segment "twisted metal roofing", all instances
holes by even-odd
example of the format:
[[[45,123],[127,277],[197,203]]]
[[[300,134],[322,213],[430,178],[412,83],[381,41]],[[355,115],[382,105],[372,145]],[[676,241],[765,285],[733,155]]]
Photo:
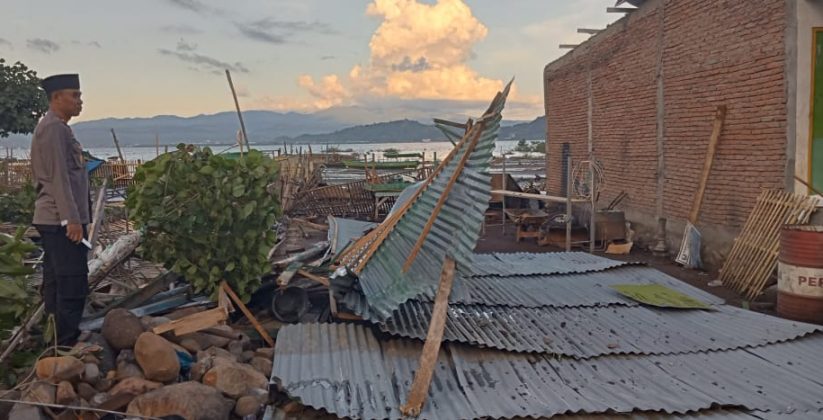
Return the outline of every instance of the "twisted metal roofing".
[[[365,235],[363,234],[378,225],[372,222],[368,222],[352,219],[341,218],[332,216],[328,216],[329,227],[328,236],[330,247],[329,251],[330,255],[335,255],[340,252],[352,241]]]
[[[428,397],[420,418],[435,419],[541,417],[568,414],[628,413],[639,411],[681,414],[718,407],[740,407],[767,412],[769,417],[801,413],[818,416],[823,405],[823,382],[818,378],[823,364],[816,355],[823,346],[823,336],[816,334],[809,337],[756,349],[652,356],[608,356],[584,360],[471,348],[461,345],[445,344],[441,349]],[[272,379],[306,405],[351,418],[401,418],[399,408],[409,391],[422,347],[420,342],[398,339],[378,341],[367,327],[351,324],[297,324],[281,328],[276,346]],[[793,361],[791,372],[786,370],[787,361]],[[778,355],[777,362],[765,356]]]
[[[793,339],[821,330],[820,326],[790,321],[723,305],[712,311],[655,309],[642,306],[616,306],[583,308],[514,308],[456,304],[449,306],[447,322],[443,340],[490,348],[520,352],[548,353],[581,359],[611,354],[676,354],[755,347]],[[425,340],[433,304],[414,300],[404,303],[394,316],[379,325],[379,329],[392,335]]]
[[[340,258],[357,275],[360,286],[375,317],[386,318],[402,303],[422,293],[434,293],[447,252],[457,263],[457,271],[464,275],[470,274],[474,249],[490,195],[490,183],[489,166],[505,102],[511,83],[499,93],[483,116],[475,122],[450,156],[446,158],[405,213],[398,214],[399,219],[389,219],[380,227],[357,243],[352,251]],[[433,224],[414,260],[406,271],[403,267],[428,223],[429,217],[434,214],[438,201],[445,193],[446,197],[442,208],[433,220]],[[447,191],[452,181],[454,185]]]

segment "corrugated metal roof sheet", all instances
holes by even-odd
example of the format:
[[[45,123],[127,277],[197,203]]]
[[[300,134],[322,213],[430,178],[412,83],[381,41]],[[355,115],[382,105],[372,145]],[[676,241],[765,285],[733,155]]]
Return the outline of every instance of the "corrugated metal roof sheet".
[[[511,353],[447,344],[442,347],[427,401],[420,418],[433,419],[538,417],[578,413],[629,413],[637,410],[667,413],[685,413],[722,406],[765,411],[768,415],[806,413],[818,415],[823,403],[823,384],[818,378],[822,362],[806,352],[823,348],[823,336],[817,335],[760,349],[657,356],[610,356],[586,360],[560,359],[530,354]],[[356,418],[401,418],[398,408],[408,394],[422,347],[422,343],[397,339],[378,341],[366,327],[352,324],[297,324],[281,328],[276,345],[273,378],[290,394],[305,404],[341,416]],[[794,360],[794,369],[805,374],[788,375],[784,365],[760,357],[763,351],[779,354],[786,360]]]
[[[444,341],[459,342],[475,346],[522,352],[550,353],[576,358],[588,358],[610,354],[673,354],[754,347],[792,339],[822,330],[819,326],[785,320],[728,306],[718,306],[716,311],[655,309],[641,306],[618,306],[587,308],[513,308],[456,304],[449,306]],[[394,316],[379,325],[380,329],[393,335],[424,340],[427,334],[433,304],[427,302],[409,301],[401,306]]]
[[[503,276],[526,275],[542,275],[580,273],[605,270],[611,268],[627,265],[631,263],[609,259],[583,252],[553,252],[549,253],[501,253],[475,254],[472,272],[474,276],[495,275]]]
[[[616,284],[660,284],[688,295],[709,304],[723,304],[723,300],[674,278],[653,268],[641,266],[624,266],[603,271],[578,274],[544,275],[537,275],[510,277],[486,276],[455,279],[455,286],[449,300],[454,303],[473,303],[491,305],[531,307],[559,307],[600,306],[616,304],[632,304],[630,300],[609,287]]]
[[[450,297],[450,304],[480,304],[490,306],[523,307],[589,307],[618,305],[638,306],[638,303],[621,295],[609,286],[616,284],[661,284],[711,305],[718,305],[724,303],[722,299],[678,280],[653,268],[642,266],[623,266],[599,272],[546,275],[538,275],[503,277],[499,276],[478,276],[466,278],[456,277]],[[338,302],[344,304],[347,308],[365,319],[377,319],[370,311],[364,296],[357,289],[345,292]],[[418,296],[417,300],[433,301],[433,292]]]
[[[358,220],[328,216],[329,225],[328,238],[330,245],[329,254],[334,255],[343,250],[351,241],[361,237],[368,231],[378,225],[372,222],[366,222]]]
[[[490,184],[489,166],[501,119],[501,115],[511,83],[498,95],[488,110],[472,127],[467,133],[465,139],[478,139],[476,143],[468,140],[461,142],[451,160],[444,160],[442,170],[433,177],[431,182],[394,225],[386,224],[384,229],[391,229],[358,275],[359,284],[375,316],[385,318],[402,303],[424,292],[434,292],[445,257],[448,253],[456,260],[458,273],[469,274],[471,269],[473,253],[490,195]],[[434,210],[439,199],[444,194],[454,173],[458,175],[417,256],[407,272],[402,269],[406,259],[411,255],[416,243]],[[378,241],[375,234],[353,251],[354,261],[347,257],[343,262],[352,268],[363,259],[367,248]],[[459,165],[465,156],[465,166]]]

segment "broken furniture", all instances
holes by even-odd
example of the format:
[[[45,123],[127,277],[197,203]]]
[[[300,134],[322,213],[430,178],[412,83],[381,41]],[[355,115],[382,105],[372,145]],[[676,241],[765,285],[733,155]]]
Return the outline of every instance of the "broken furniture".
[[[374,209],[373,220],[378,221],[380,214],[380,209],[386,204],[392,204],[388,201],[394,202],[404,189],[411,184],[404,182],[392,182],[390,183],[384,183],[368,184],[364,185],[364,188],[371,193],[374,198]]]

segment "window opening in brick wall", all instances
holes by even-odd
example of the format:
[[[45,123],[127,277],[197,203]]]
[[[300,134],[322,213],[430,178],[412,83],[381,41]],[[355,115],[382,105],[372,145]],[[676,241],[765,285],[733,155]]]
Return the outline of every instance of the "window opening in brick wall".
[[[813,32],[812,86],[811,121],[810,127],[811,135],[809,141],[809,167],[808,178],[810,182],[818,191],[823,189],[823,28],[815,28]]]

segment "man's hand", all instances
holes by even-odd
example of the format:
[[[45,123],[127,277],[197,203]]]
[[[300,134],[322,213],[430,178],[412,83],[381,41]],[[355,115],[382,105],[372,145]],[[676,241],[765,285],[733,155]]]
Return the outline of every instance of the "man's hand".
[[[73,242],[78,243],[83,239],[83,229],[81,224],[68,224],[66,230],[66,234],[67,238]]]

